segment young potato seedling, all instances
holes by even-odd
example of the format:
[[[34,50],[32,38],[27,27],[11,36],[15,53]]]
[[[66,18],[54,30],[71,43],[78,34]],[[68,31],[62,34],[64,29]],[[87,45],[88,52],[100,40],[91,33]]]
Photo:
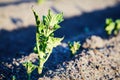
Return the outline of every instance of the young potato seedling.
[[[38,54],[39,62],[38,69],[38,73],[41,74],[42,72],[43,67],[45,62],[47,61],[49,57],[52,52],[53,48],[59,45],[63,39],[64,38],[60,38],[54,37],[54,31],[55,31],[60,28],[60,27],[59,23],[63,21],[63,15],[62,13],[58,14],[55,14],[51,13],[50,9],[48,12],[48,15],[47,16],[43,16],[43,19],[40,21],[38,14],[33,10],[34,15],[35,17],[37,30],[36,28],[36,43],[34,48],[34,52]]]
[[[72,56],[76,54],[77,50],[79,50],[79,49],[81,45],[79,42],[74,42],[76,41],[72,42],[68,42],[68,45],[72,54]]]
[[[24,63],[23,64],[23,65],[26,69],[27,70],[28,80],[31,80],[30,76],[31,78],[31,74],[33,71],[34,70],[38,67],[36,65],[32,64],[33,63],[29,61]]]
[[[114,22],[111,18],[107,18],[106,20],[106,24],[105,29],[108,35],[112,35],[110,34],[114,33],[114,35],[117,35],[120,29],[120,19],[118,19]]]

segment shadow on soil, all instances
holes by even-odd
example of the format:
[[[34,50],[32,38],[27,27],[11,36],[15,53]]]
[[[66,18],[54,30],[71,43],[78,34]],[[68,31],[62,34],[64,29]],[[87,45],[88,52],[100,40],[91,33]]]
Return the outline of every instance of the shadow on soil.
[[[4,55],[7,57],[13,57],[20,56],[22,54],[26,54],[30,53],[33,49],[35,41],[35,28],[34,26],[30,26],[26,28],[20,28],[16,30],[11,31],[1,30],[0,33],[0,58],[3,54]]]
[[[106,33],[105,35],[104,27],[105,19],[107,18],[111,18],[116,19],[120,18],[120,4],[117,4],[117,5],[113,7],[109,7],[105,9],[101,10],[97,10],[89,13],[83,12],[83,14],[79,16],[77,16],[70,18],[65,19],[60,25],[63,27],[54,33],[56,34],[55,36],[59,37],[63,37],[64,35],[65,39],[64,42],[76,40],[84,41],[84,40],[92,35],[96,35],[100,36],[104,38],[106,38]],[[2,59],[1,57],[7,57],[11,58],[15,57],[18,58],[22,56],[23,55],[27,55],[33,51],[33,49],[35,41],[35,26],[30,26],[26,28],[21,28],[11,31],[1,30],[0,32],[0,58]],[[54,57],[54,56],[61,57],[64,55],[61,53],[59,55],[54,53],[54,54],[51,55],[48,62],[47,62],[46,66],[48,66],[49,67],[48,71],[50,69],[55,70],[55,67],[52,66],[54,61],[56,61]],[[70,60],[70,58],[61,58],[54,66],[63,62],[66,61]],[[67,56],[69,55],[67,53],[63,54]],[[52,8],[54,12],[54,10],[56,9]],[[47,65],[50,65],[50,68],[49,66]]]
[[[106,17],[107,18],[112,18],[113,20],[118,19],[120,18],[120,12],[119,7],[120,9],[120,4],[116,4],[116,6],[112,7],[108,7],[102,10],[98,10],[91,12],[87,13],[85,12],[84,11],[82,15],[73,17],[71,18],[67,18],[63,21],[61,25],[63,27],[56,32],[56,33],[58,36],[62,36],[64,35],[66,39],[65,41],[71,40],[75,40],[80,39],[78,40],[83,40],[89,36],[94,35],[98,35],[102,37],[106,37],[105,34],[104,28],[105,24]],[[56,12],[56,13],[60,11],[58,11],[54,8],[52,7],[51,9],[55,12]],[[79,10],[78,6],[77,9]],[[81,9],[80,10],[81,12]]]
[[[18,5],[24,3],[37,2],[37,0],[17,0],[13,2],[2,2],[0,3],[0,7],[4,7],[12,5]]]

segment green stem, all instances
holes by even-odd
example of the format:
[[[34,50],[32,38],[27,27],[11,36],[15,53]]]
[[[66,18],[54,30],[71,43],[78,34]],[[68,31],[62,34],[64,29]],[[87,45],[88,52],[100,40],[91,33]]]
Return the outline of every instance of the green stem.
[[[39,44],[39,40],[38,35],[39,33],[36,32],[36,44],[38,52],[39,55],[40,53]]]
[[[49,53],[46,58],[44,62],[45,63],[48,59],[51,53]]]
[[[31,80],[31,73],[28,73],[28,80]]]
[[[39,64],[38,69],[38,73],[41,74],[42,72],[43,67],[44,63],[40,61],[42,60],[40,58],[39,60]]]
[[[38,73],[41,74],[42,72],[42,68],[41,63],[40,59],[41,61],[40,57],[41,58],[40,54],[39,43],[38,33],[36,31],[36,44],[38,52],[39,64],[38,69]]]
[[[47,61],[50,55],[50,53],[49,53],[44,61],[40,61],[42,60],[40,58],[39,60],[38,73],[41,74],[42,72],[44,63]]]

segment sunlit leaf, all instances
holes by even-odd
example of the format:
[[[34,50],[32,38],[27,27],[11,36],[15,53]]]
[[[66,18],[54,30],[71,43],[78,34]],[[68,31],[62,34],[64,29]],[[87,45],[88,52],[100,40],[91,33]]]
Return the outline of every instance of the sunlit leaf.
[[[75,42],[75,40],[73,43],[71,42],[68,43],[70,50],[71,51],[74,56],[77,51],[78,50],[79,50],[81,44],[79,42]]]
[[[106,26],[105,30],[107,31],[108,35],[110,35],[115,27],[115,23],[113,22],[111,23],[110,24]]]
[[[29,62],[24,62],[23,65],[27,70],[27,73],[30,74],[32,73],[34,69],[36,69],[37,66],[33,64],[31,63],[33,62],[27,61]]]
[[[119,30],[120,30],[120,19],[118,19],[114,22],[116,22],[116,29]]]
[[[108,25],[114,21],[110,18],[107,18],[106,21],[106,25]]]

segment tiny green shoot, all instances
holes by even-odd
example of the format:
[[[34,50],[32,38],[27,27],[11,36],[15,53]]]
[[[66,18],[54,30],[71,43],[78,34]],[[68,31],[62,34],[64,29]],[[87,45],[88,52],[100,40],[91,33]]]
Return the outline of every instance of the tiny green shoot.
[[[60,27],[59,23],[63,21],[63,13],[55,14],[51,13],[50,9],[48,12],[48,15],[47,16],[43,16],[43,19],[40,21],[38,14],[33,10],[34,15],[35,17],[37,30],[36,28],[36,43],[34,48],[34,52],[38,54],[39,62],[38,69],[38,73],[41,74],[43,69],[44,64],[48,59],[50,55],[52,52],[53,48],[59,45],[63,39],[64,38],[60,38],[54,37],[54,31],[55,31],[60,28]]]
[[[26,69],[27,70],[28,80],[31,80],[31,74],[33,71],[34,70],[38,67],[31,62],[29,61],[26,62],[24,62],[23,65]]]
[[[79,42],[74,42],[76,41],[72,42],[68,42],[68,45],[72,54],[72,56],[76,54],[77,50],[79,50],[79,49],[81,45]]]

